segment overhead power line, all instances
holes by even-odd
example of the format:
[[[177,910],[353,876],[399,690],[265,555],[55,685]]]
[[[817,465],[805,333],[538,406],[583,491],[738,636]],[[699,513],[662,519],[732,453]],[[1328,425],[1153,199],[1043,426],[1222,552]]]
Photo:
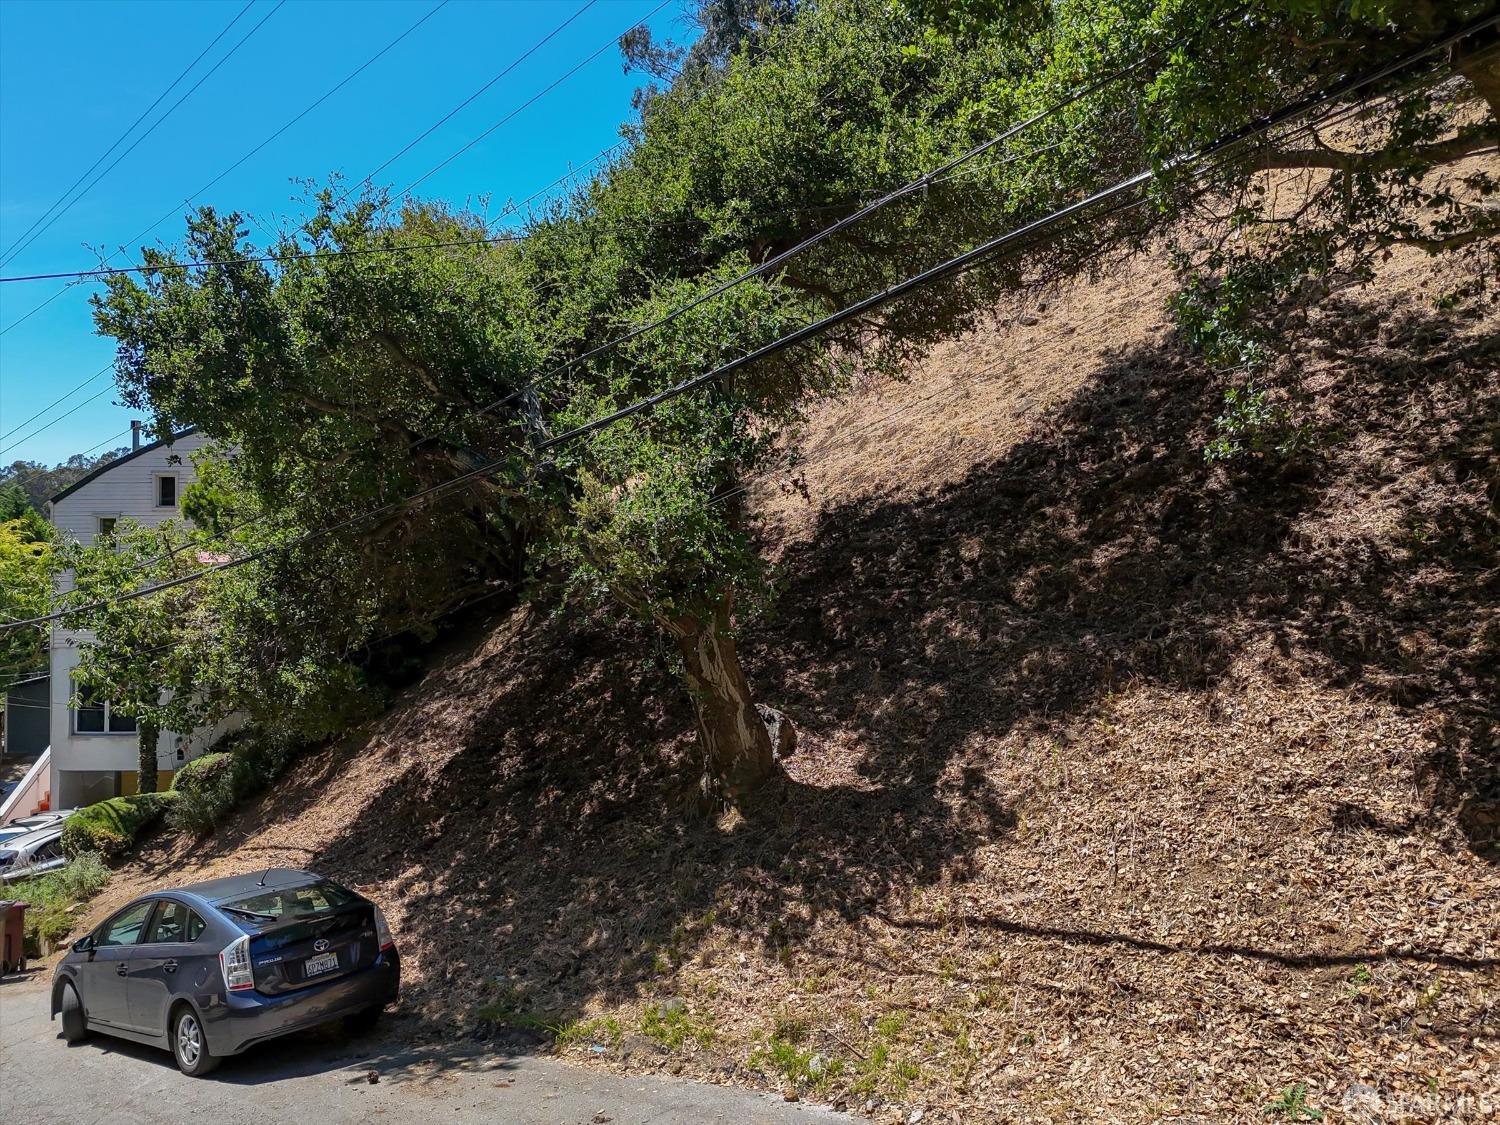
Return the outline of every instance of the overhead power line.
[[[591,8],[598,0],[587,0],[554,29],[530,47],[485,83],[358,182],[342,193],[336,202],[340,204],[359,188],[370,183],[383,171],[482,95]]]
[[[182,207],[189,206],[193,200],[201,196],[278,138],[414,32],[447,4],[449,0],[440,1],[377,52],[358,66],[316,100],[305,107],[258,144],[210,180],[129,239],[125,245],[137,244]],[[0,336],[18,326],[67,291],[68,286],[64,286],[45,300],[0,330]],[[99,276],[99,270],[70,272],[62,271],[54,272],[53,276],[83,279]],[[122,251],[118,250],[108,256],[111,260]]]
[[[674,0],[662,0],[654,8],[551,83],[535,94],[487,129],[406,186],[398,195],[405,197],[416,187],[453,161],[471,149],[607,51],[616,45],[622,36],[645,23]]]
[[[0,265],[4,265],[30,236],[104,160],[108,158],[130,134],[234,26],[253,5],[254,0],[249,0],[207,45],[137,117],[116,139],[32,224],[0,257]]]
[[[56,425],[83,407],[88,405],[112,391],[114,387],[109,385],[57,417],[33,430],[24,437],[13,442],[0,451],[0,457],[25,444],[26,442]]]
[[[198,89],[264,25],[285,4],[286,0],[277,0],[275,6],[243,36],[191,87],[148,128],[142,133],[102,171],[97,175],[74,197],[72,201],[37,230],[23,243],[12,249],[7,261],[13,258],[38,238],[100,182],[127,156],[174,112],[189,97]]]
[[[5,440],[31,423],[112,369],[114,365],[113,360],[98,371],[89,376],[49,404],[9,430],[0,435],[0,441]]]

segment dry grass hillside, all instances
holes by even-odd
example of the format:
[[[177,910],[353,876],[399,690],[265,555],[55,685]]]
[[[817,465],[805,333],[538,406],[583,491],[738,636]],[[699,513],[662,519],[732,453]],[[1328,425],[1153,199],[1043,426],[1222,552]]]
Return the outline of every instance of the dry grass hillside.
[[[94,914],[149,885],[280,864],[317,867],[383,902],[405,943],[410,1013],[514,1044],[541,1023],[560,1030],[553,1047],[591,1064],[755,1083],[905,1121],[1117,1121],[1298,1119],[1297,1085],[1326,1120],[1483,1120],[1500,1102],[1500,860],[1497,850],[1497,442],[1500,438],[1500,334],[1494,305],[1438,306],[1459,280],[1422,256],[1397,255],[1372,287],[1336,294],[1288,326],[1324,454],[1297,471],[1223,469],[1202,460],[1223,392],[1167,330],[1161,263],[1140,259],[952,346],[904,383],[869,388],[815,417],[800,491],[762,480],[755,497],[786,580],[776,615],[754,627],[743,649],[755,683],[801,726],[800,753],[747,816],[702,823],[683,816],[677,799],[692,771],[691,717],[648,636],[601,620],[565,620],[527,609],[473,627],[377,722],[297,765],[275,792],[205,842],[162,836],[116,878]]]

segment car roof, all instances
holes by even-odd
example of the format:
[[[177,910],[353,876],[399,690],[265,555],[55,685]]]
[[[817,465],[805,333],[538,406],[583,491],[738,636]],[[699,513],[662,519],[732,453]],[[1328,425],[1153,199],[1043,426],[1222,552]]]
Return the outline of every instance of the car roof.
[[[321,876],[304,870],[272,868],[171,888],[164,888],[162,893],[176,893],[192,895],[210,903],[219,903],[249,894],[306,885],[323,880]]]
[[[31,827],[24,834],[9,838],[4,841],[5,845],[9,848],[19,849],[47,842],[62,835],[63,830],[61,825],[54,826]]]

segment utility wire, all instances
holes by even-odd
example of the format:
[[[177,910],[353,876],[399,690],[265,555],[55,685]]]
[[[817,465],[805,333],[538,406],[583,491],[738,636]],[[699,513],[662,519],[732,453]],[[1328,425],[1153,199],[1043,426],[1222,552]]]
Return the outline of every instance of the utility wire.
[[[253,5],[254,0],[249,0],[214,38],[138,116],[116,139],[32,224],[0,257],[0,267],[5,264],[22,248],[22,244],[67,198],[130,134],[183,79],[187,76],[218,42],[222,39]]]
[[[351,194],[363,186],[372,182],[374,178],[513,71],[517,67],[581,16],[598,1],[587,0],[554,29],[516,58],[493,77],[357,183],[344,191],[334,205],[341,204]]]
[[[674,1],[662,0],[647,15],[636,21],[547,86],[460,148],[406,186],[398,195],[405,197],[417,186],[492,134],[522,112],[617,44],[623,35],[646,22]]]
[[[1480,20],[1372,70],[1346,78],[1287,105],[1189,154],[1171,159],[1158,168],[1145,170],[1001,235],[720,366],[534,445],[535,452],[544,452],[600,430],[719,379],[755,361],[785,349],[926,285],[961,273],[1000,252],[1015,247],[1023,239],[1071,218],[1082,222],[1082,212],[1102,202],[1111,201],[1169,171],[1192,166],[1219,155],[1248,140],[1255,139],[1325,103],[1386,78],[1479,31],[1500,23],[1500,14]],[[222,570],[231,569],[326,536],[350,526],[404,508],[498,471],[509,461],[503,457],[411,495],[233,559],[107,599],[0,626],[0,633],[48,622],[185,585]],[[1141,205],[1146,198],[1116,205],[1115,211]]]
[[[0,450],[0,456],[11,451],[23,445],[32,438],[42,433],[56,425],[74,413],[112,391],[115,388],[111,385],[105,388],[74,406],[74,407],[29,433],[24,437],[13,442],[8,446]]]
[[[128,240],[126,245],[136,244],[164,221],[177,212],[178,208],[190,205],[192,200],[201,196],[278,138],[414,32],[447,4],[450,0],[440,0],[437,4],[375,54],[357,67],[315,101],[304,108],[256,146],[178,204],[161,215],[148,226]],[[0,330],[0,336],[22,323],[68,290],[65,286],[40,304]],[[91,271],[61,272],[46,276],[82,278],[99,277],[99,270]],[[117,250],[108,257],[113,258],[122,251]]]
[[[34,421],[112,369],[115,364],[111,361],[94,374],[89,376],[58,398],[0,436],[1,442]]]
[[[32,243],[65,213],[73,207],[176,110],[179,106],[199,88],[263,26],[285,4],[286,0],[277,0],[275,6],[243,36],[191,87],[163,114],[81,190],[69,204],[51,218],[25,242],[11,250],[10,259]]]

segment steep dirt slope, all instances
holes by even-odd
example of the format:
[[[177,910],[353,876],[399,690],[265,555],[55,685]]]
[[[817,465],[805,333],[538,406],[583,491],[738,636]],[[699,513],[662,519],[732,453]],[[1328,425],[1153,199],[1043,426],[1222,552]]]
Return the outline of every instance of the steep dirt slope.
[[[1377,1097],[1391,1120],[1480,1120],[1500,1095],[1500,880],[1496,843],[1497,497],[1500,342],[1494,305],[1436,306],[1458,280],[1424,259],[1400,255],[1371,288],[1334,295],[1291,330],[1325,456],[1298,472],[1212,468],[1201,458],[1223,391],[1169,335],[1161,264],[1138,260],[949,348],[907,383],[871,388],[819,412],[806,446],[808,499],[778,480],[758,481],[755,498],[787,582],[775,617],[754,627],[744,647],[754,681],[802,727],[801,752],[749,816],[695,823],[676,809],[693,768],[689,715],[650,638],[628,627],[520,611],[462,638],[387,715],[296,767],[276,792],[206,843],[164,836],[115,880],[94,915],[146,886],[277,864],[318,867],[384,902],[405,943],[409,1010],[469,1033],[548,1022],[581,1060],[783,1086],[904,1121],[917,1106],[932,1120],[1258,1120],[1284,1117],[1295,1086],[1330,1119],[1358,1120]]]

